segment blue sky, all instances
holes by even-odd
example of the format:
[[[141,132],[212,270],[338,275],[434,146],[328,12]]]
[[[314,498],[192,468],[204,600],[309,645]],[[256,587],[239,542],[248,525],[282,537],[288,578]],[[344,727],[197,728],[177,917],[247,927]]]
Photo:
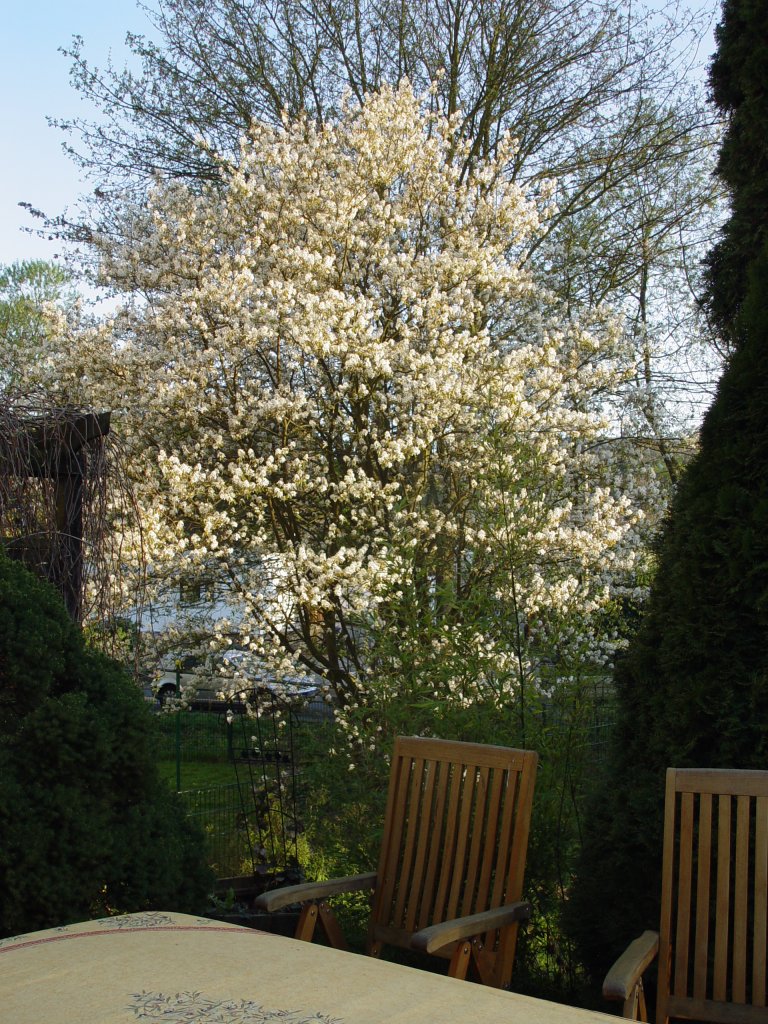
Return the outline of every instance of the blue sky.
[[[48,127],[45,116],[64,117],[87,114],[88,108],[69,84],[69,63],[57,49],[70,43],[73,34],[84,37],[86,55],[92,63],[103,65],[111,52],[114,63],[121,68],[128,57],[124,44],[126,30],[148,33],[151,27],[135,0],[2,0],[0,40],[0,137],[3,143],[0,152],[0,265],[19,259],[53,258],[59,248],[56,243],[22,232],[23,227],[36,227],[36,223],[17,203],[26,201],[50,214],[58,214],[68,205],[72,206],[85,187],[79,179],[77,168],[61,151],[62,134],[56,129]],[[690,5],[709,12],[719,7],[717,0],[696,0]],[[650,0],[652,6],[665,0]]]
[[[0,39],[0,140],[0,265],[19,259],[51,259],[60,248],[55,243],[25,234],[20,229],[37,225],[18,204],[21,200],[54,215],[73,203],[83,189],[75,165],[61,151],[62,134],[46,124],[46,116],[67,117],[86,113],[88,108],[69,84],[69,62],[57,49],[70,43],[73,34],[84,37],[86,54],[98,65],[104,64],[111,50],[114,63],[123,67],[127,56],[124,43],[126,29],[147,33],[150,27],[145,15],[132,0],[2,0]]]

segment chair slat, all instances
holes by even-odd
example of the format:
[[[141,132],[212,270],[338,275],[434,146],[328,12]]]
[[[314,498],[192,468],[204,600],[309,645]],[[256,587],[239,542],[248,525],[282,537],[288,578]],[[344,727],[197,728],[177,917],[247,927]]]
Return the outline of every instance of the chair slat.
[[[718,800],[718,841],[715,931],[715,947],[713,981],[713,998],[717,1001],[725,1001],[727,992],[728,959],[730,920],[731,805],[732,801],[729,796],[721,795]]]
[[[513,832],[512,824],[514,819],[520,775],[516,772],[509,772],[507,779],[507,785],[503,795],[504,803],[502,814],[502,823],[492,896],[492,906],[501,905],[507,897],[507,883]]]
[[[734,920],[733,937],[732,1002],[744,1004],[746,1000],[747,934],[749,883],[750,796],[738,795],[737,803],[736,846],[734,868]]]
[[[527,779],[527,784],[522,772],[516,774],[513,805],[514,815],[517,823],[515,827],[516,837],[524,828],[526,837],[531,811],[533,792],[530,774]],[[511,845],[507,874],[507,880],[505,892],[505,900],[516,899],[510,893],[520,892],[522,888],[525,863],[525,852],[523,846],[527,847],[527,843],[516,842]]]
[[[445,831],[447,836],[452,837],[452,847],[450,851],[443,851],[441,859],[441,869],[437,893],[434,906],[434,921],[442,921],[448,919],[447,904],[449,889],[452,879],[456,845],[459,840],[458,828],[462,770],[460,765],[453,765],[451,772],[449,786],[449,796]]]
[[[423,893],[416,928],[423,928],[433,921],[441,919],[435,905],[438,867],[442,864],[447,841],[446,834],[446,809],[451,773],[451,765],[436,760],[435,771],[434,824],[428,835],[427,868],[423,886]]]
[[[534,774],[536,755],[528,753],[524,756],[531,762],[527,772],[524,767],[520,772],[514,772],[514,785],[509,787],[512,791],[515,822],[515,842],[511,845],[503,902],[512,902],[519,899],[522,892],[525,866],[525,860],[533,800]],[[495,984],[501,987],[508,986],[511,981],[511,972],[516,949],[518,929],[514,927],[503,930],[499,935],[497,961],[495,971]]]
[[[674,883],[674,858],[677,815],[677,787],[678,769],[669,768],[666,774],[664,822],[662,886],[659,940],[659,962],[667,965],[666,970],[667,976],[669,971],[672,925],[672,914]],[[669,994],[667,985],[659,985],[657,995],[657,1018],[662,1021],[668,1017],[667,1005]]]
[[[697,871],[693,995],[695,999],[703,1000],[706,996],[709,946],[709,922],[712,834],[712,794],[702,794],[699,801],[697,859]]]
[[[477,780],[475,767],[471,765],[463,766],[463,775],[461,787],[461,803],[459,829],[454,862],[454,870],[446,910],[446,918],[450,919],[460,915],[460,905],[466,873],[467,842],[474,805],[477,787]]]
[[[679,848],[678,857],[675,956],[675,965],[673,991],[676,996],[686,996],[688,992],[688,974],[693,858],[693,817],[694,797],[692,793],[685,793],[681,795],[680,808]]]
[[[755,1006],[766,1007],[766,964],[768,960],[768,797],[758,797],[756,801],[755,820],[755,869],[754,896],[752,1002]]]
[[[411,759],[405,755],[396,740],[393,760],[385,821],[385,827],[378,871],[378,883],[375,894],[374,908],[382,907],[390,908],[398,877],[399,859],[407,802],[407,793],[410,785]]]
[[[437,765],[433,762],[425,762],[422,769],[423,789],[421,800],[417,843],[410,878],[408,901],[405,923],[406,930],[414,931],[422,902],[427,896],[424,887],[424,882],[426,867],[426,857],[429,837],[434,830],[433,801],[436,781]]]
[[[474,791],[473,819],[471,829],[471,840],[465,876],[463,897],[461,903],[461,917],[485,908],[476,907],[476,892],[482,847],[487,835],[486,824],[490,769],[485,765],[477,769]]]
[[[486,826],[487,830],[487,840],[484,847],[478,887],[476,904],[478,908],[489,906],[489,894],[492,880],[497,848],[497,840],[499,824],[499,814],[503,789],[507,773],[503,770],[498,768],[493,771],[488,800],[489,808]]]
[[[410,761],[410,783],[407,793],[407,803],[405,809],[405,834],[398,874],[397,894],[392,915],[392,923],[398,927],[405,927],[404,919],[411,894],[411,883],[416,846],[420,831],[421,807],[425,762],[421,758]]]

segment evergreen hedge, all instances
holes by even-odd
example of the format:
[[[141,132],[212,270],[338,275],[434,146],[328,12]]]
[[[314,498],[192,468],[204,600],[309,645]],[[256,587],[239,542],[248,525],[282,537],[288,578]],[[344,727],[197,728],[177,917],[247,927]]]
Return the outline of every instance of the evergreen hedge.
[[[768,769],[768,304],[768,250],[752,271],[753,283],[744,305],[745,343],[732,359],[702,429],[700,452],[684,475],[660,546],[658,574],[639,634],[616,672],[619,718],[612,757],[591,808],[576,886],[569,908],[571,928],[596,979],[631,938],[658,923],[665,768],[673,766]]]
[[[152,749],[150,713],[136,685],[116,663],[85,647],[80,631],[72,624],[56,591],[0,552],[0,937],[119,912],[158,909],[195,912],[202,909],[212,881],[205,863],[201,836],[186,822],[181,805],[157,775]]]
[[[730,344],[739,346],[739,318],[748,289],[748,268],[768,238],[768,104],[765,87],[768,70],[768,5],[761,0],[724,0],[720,25],[715,29],[718,48],[711,65],[710,82],[714,103],[728,119],[716,172],[729,191],[731,213],[718,241],[708,255],[709,284],[708,307],[715,324]]]
[[[680,482],[659,547],[658,569],[646,614],[637,636],[616,673],[619,720],[613,753],[605,778],[597,789],[569,910],[570,928],[596,981],[629,940],[646,928],[658,927],[659,912],[665,767],[768,768],[768,97],[768,5],[750,0],[725,0],[711,72],[713,97],[728,121],[717,171],[731,192],[732,214],[710,258],[709,306],[733,352],[701,430],[700,449]]]

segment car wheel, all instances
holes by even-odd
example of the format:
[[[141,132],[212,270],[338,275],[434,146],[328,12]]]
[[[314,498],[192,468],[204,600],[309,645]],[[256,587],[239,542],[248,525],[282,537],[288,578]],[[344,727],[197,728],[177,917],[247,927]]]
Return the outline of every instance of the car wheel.
[[[176,696],[177,692],[175,685],[171,684],[166,684],[160,688],[157,694],[157,698],[161,706],[164,706],[172,698]]]

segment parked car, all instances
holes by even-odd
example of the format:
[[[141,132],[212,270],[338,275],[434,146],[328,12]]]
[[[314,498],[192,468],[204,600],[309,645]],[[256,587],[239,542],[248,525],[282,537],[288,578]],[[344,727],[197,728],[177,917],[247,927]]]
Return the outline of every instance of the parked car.
[[[160,704],[164,705],[176,698],[184,698],[185,705],[193,709],[220,709],[225,705],[241,711],[247,702],[262,697],[270,696],[281,703],[306,704],[323,701],[320,684],[308,683],[306,677],[284,677],[278,680],[249,652],[233,648],[224,652],[203,657],[189,654],[170,657],[161,664],[160,673],[153,684],[153,690]]]

